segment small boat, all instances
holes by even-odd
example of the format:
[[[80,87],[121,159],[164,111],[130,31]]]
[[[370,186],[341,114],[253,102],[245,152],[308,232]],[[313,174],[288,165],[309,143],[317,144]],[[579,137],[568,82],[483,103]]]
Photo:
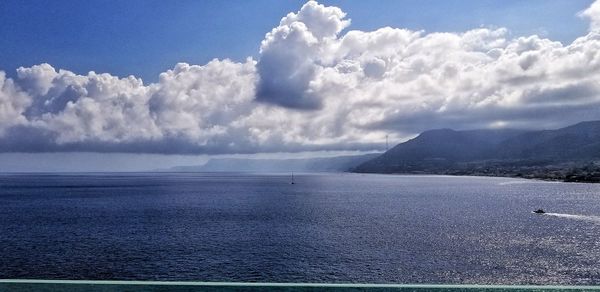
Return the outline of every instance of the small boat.
[[[533,212],[533,213],[538,214],[542,214],[547,213],[542,209],[538,209],[534,211]]]

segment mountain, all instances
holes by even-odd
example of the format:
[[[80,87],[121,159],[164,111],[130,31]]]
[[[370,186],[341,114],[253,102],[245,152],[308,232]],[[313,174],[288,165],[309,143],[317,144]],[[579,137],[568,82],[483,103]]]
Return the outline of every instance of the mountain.
[[[525,131],[517,130],[483,130],[457,131],[449,129],[438,129],[424,132],[415,138],[403,143],[399,144],[378,157],[364,163],[355,168],[354,171],[361,172],[377,172],[384,173],[421,171],[435,169],[446,169],[459,162],[473,161],[491,159],[495,156],[498,145],[510,138],[520,135]]]
[[[517,176],[560,179],[569,180],[569,177],[588,176],[595,176],[597,171],[600,181],[600,167],[595,164],[596,160],[600,161],[600,121],[590,121],[554,130],[528,131],[507,129],[503,130],[482,130],[460,131],[445,129],[426,131],[415,138],[394,147],[380,156],[361,164],[352,170],[356,172],[383,173],[418,173],[488,175]]]
[[[567,127],[555,130],[533,131],[521,134],[502,142],[498,148],[499,157],[505,158],[524,159],[574,160],[579,159],[600,158],[600,121],[593,121],[591,122],[583,122]]]
[[[344,156],[317,158],[297,159],[245,159],[233,158],[211,159],[204,165],[194,166],[179,166],[160,171],[189,172],[345,172],[359,165],[380,155],[381,153],[370,154],[351,156]]]

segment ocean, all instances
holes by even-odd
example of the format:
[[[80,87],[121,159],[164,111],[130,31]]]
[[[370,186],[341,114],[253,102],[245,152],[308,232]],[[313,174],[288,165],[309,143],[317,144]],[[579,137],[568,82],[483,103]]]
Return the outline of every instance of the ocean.
[[[600,284],[600,185],[550,182],[508,178],[355,174],[295,174],[295,184],[290,184],[290,174],[196,173],[95,173],[87,174],[0,174],[0,278],[23,279],[161,280],[196,281],[356,283]],[[530,212],[540,207],[548,214],[541,215]]]

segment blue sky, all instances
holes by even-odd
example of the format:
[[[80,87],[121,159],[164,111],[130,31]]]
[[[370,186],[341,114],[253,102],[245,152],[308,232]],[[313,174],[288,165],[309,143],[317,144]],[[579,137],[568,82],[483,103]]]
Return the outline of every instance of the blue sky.
[[[241,62],[248,56],[257,56],[261,40],[287,13],[298,10],[305,1],[256,0],[206,1],[183,0],[179,1],[129,0],[125,1],[98,1],[2,0],[0,5],[0,69],[13,76],[16,68],[48,62],[54,66],[83,74],[89,71],[106,72],[119,76],[135,75],[143,78],[146,83],[156,81],[159,73],[171,68],[178,62],[203,64],[214,58],[230,58]],[[367,1],[356,0],[352,1],[321,1],[320,3],[341,7],[353,21],[349,29],[370,31],[385,26],[431,31],[463,31],[481,26],[506,26],[513,36],[538,34],[567,43],[586,32],[587,23],[574,15],[589,5],[591,0],[531,0],[527,1],[511,0],[449,0],[443,1],[399,0]]]

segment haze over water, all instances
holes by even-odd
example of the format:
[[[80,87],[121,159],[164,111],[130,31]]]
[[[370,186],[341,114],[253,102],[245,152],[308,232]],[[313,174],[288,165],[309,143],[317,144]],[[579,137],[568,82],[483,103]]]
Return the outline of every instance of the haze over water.
[[[497,284],[600,284],[600,243],[597,239],[600,229],[600,185],[533,181],[502,178],[339,174],[296,175],[296,185],[289,185],[289,175],[229,174],[117,174],[53,175],[28,174],[0,176],[0,272],[0,278],[178,280],[268,282],[460,283]],[[541,207],[551,214],[537,215],[530,212]]]

